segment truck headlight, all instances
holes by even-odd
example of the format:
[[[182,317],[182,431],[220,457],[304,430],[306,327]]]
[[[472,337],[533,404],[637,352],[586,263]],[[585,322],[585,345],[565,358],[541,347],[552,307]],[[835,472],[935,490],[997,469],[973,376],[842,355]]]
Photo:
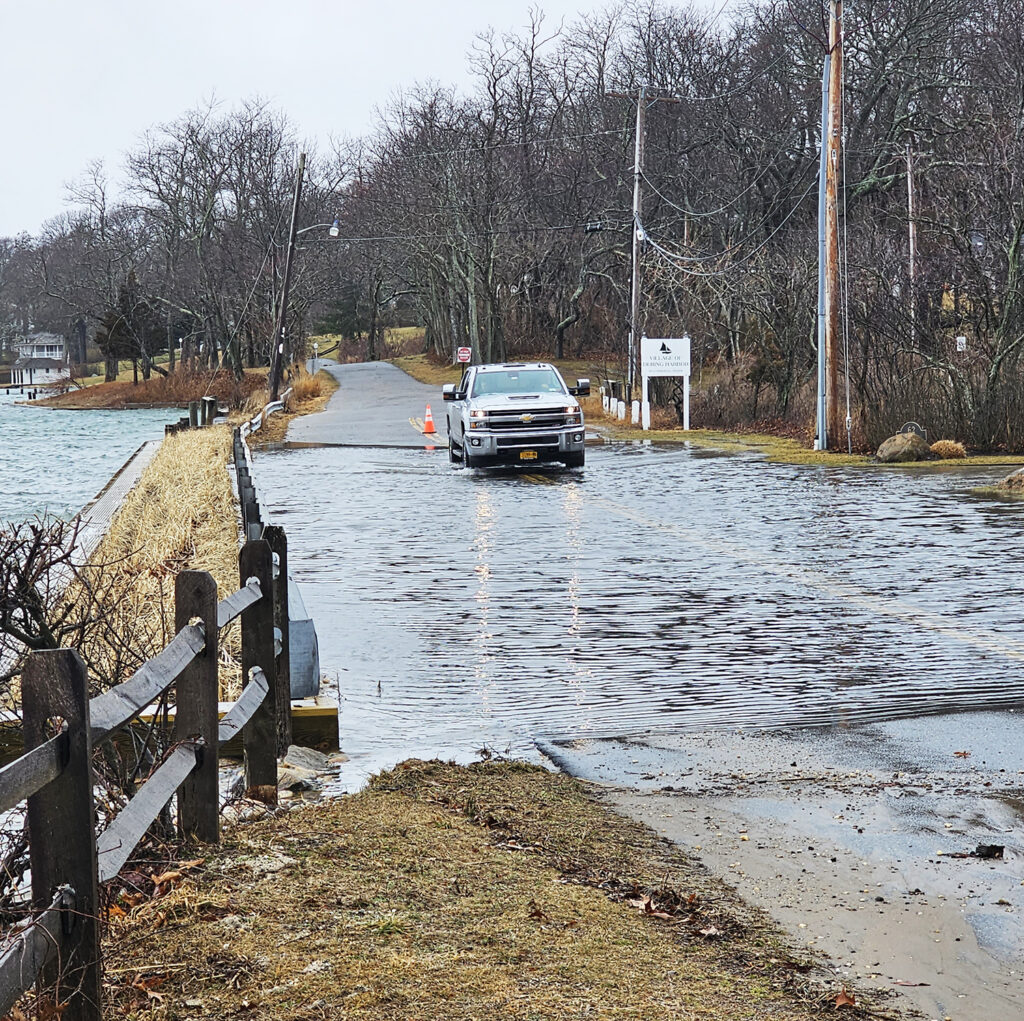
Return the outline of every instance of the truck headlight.
[[[482,419],[486,418],[486,411],[479,409],[473,409],[470,413],[470,419]]]

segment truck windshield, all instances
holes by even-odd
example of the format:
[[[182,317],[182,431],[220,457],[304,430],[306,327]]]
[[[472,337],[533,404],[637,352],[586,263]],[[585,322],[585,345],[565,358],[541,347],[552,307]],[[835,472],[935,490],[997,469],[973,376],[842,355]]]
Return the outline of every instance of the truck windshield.
[[[536,368],[534,369],[510,369],[497,371],[478,372],[474,383],[472,396],[491,394],[518,395],[540,393],[565,393],[564,387],[558,375],[550,368]]]

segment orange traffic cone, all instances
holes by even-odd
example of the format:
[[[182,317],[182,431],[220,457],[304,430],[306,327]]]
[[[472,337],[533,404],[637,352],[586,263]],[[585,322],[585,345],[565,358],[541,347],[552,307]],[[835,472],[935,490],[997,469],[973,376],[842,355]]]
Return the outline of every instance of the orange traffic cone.
[[[424,434],[432,434],[436,433],[436,430],[431,411],[430,405],[428,404],[425,411],[423,431]]]

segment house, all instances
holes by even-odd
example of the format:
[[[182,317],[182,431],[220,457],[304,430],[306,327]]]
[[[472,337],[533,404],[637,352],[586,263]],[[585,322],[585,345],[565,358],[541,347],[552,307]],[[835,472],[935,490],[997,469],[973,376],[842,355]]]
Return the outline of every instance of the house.
[[[18,352],[18,357],[11,369],[11,383],[16,386],[42,385],[54,382],[67,375],[67,352],[65,338],[51,333],[36,333],[28,336],[23,340],[12,345]]]

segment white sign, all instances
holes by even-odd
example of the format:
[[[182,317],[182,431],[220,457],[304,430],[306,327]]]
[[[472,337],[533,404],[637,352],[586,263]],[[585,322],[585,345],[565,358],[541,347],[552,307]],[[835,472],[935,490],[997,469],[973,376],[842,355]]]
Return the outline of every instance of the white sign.
[[[683,392],[683,430],[689,430],[689,379],[691,371],[691,338],[685,334],[682,338],[668,339],[642,337],[640,343],[642,387],[641,427],[646,430],[650,428],[649,377],[684,377]]]
[[[675,339],[641,338],[641,374],[649,376],[690,376],[690,353],[691,342],[689,336]]]
[[[967,340],[966,336],[956,336],[956,349],[958,352],[962,352],[966,351],[967,344]]]
[[[467,363],[471,361],[472,351],[470,347],[459,347],[457,350],[457,361],[460,363]]]

